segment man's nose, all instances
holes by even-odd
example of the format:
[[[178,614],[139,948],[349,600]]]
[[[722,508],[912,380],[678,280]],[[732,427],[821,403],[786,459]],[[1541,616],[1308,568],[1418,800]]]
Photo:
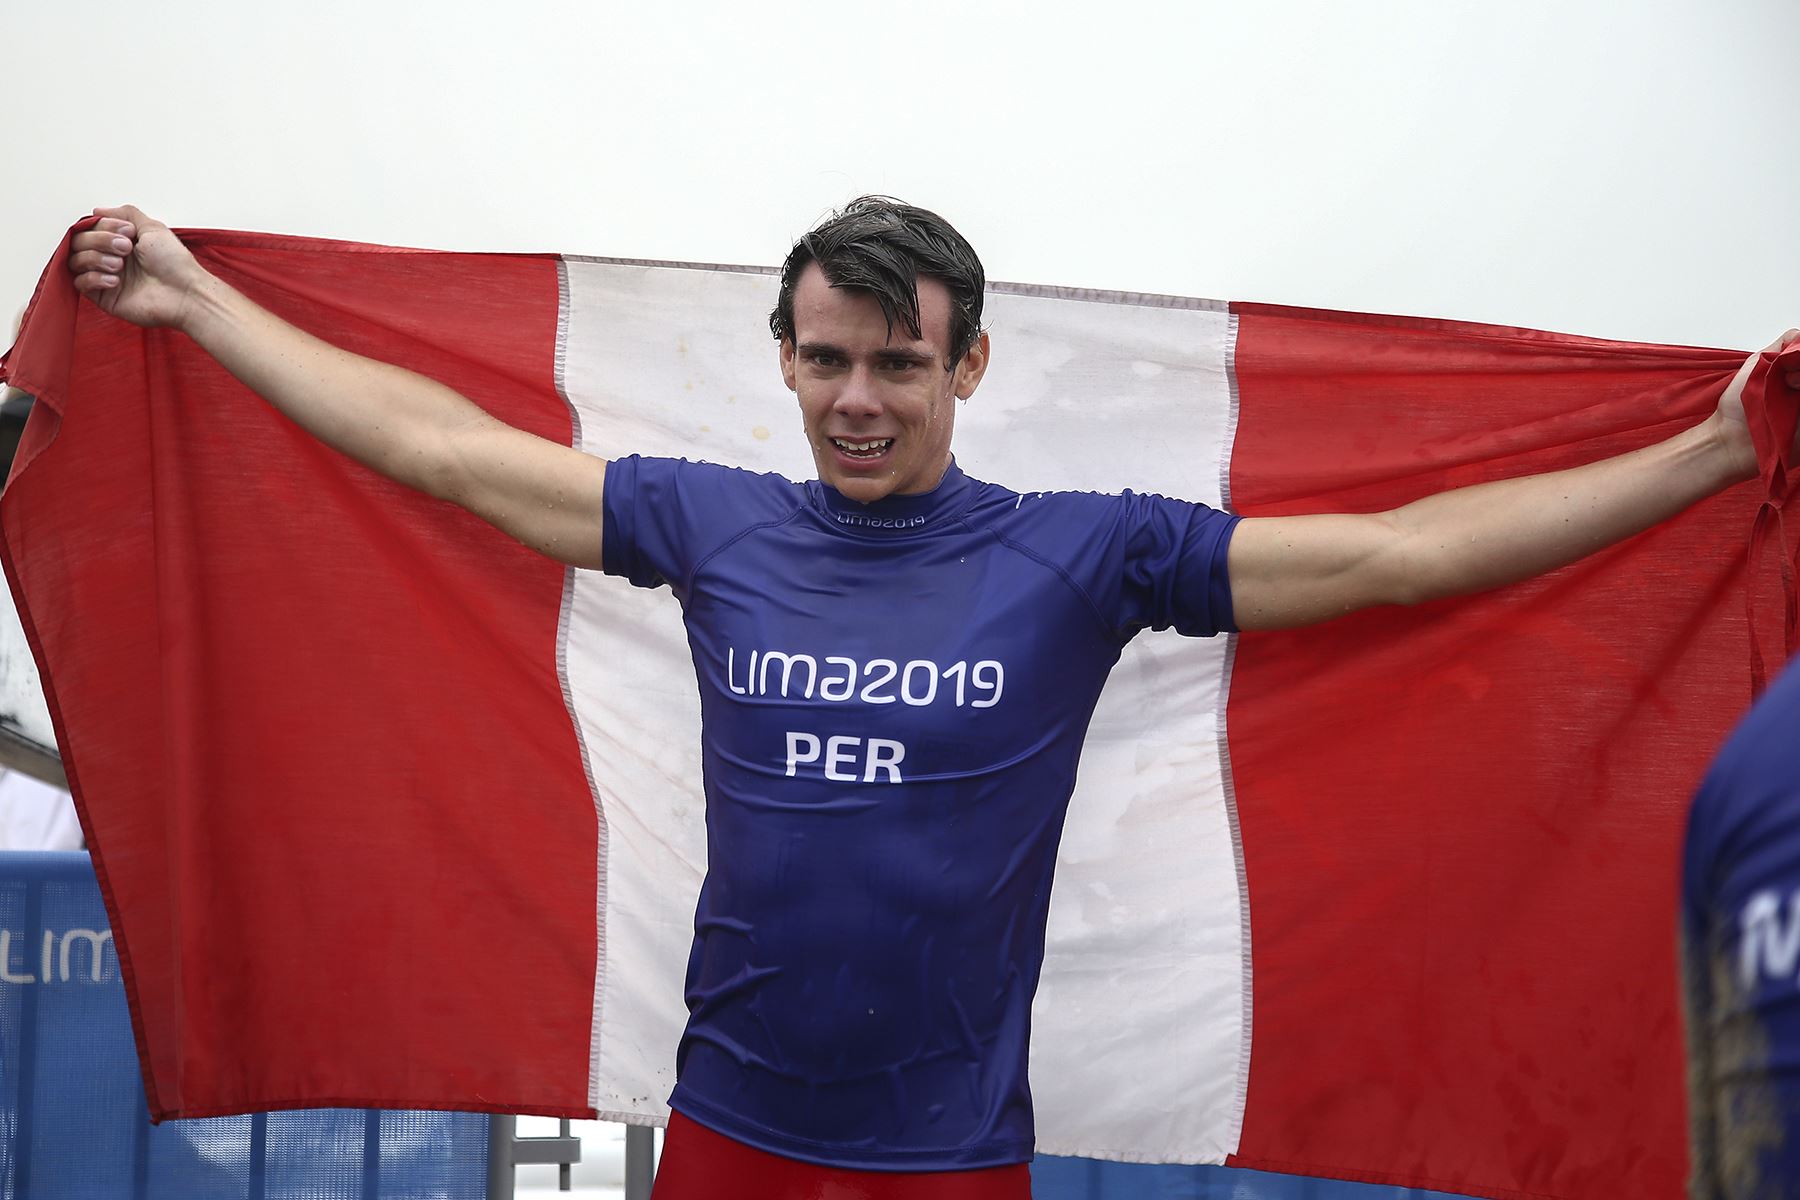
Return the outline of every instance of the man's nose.
[[[878,382],[872,371],[859,367],[850,372],[835,400],[834,408],[840,415],[866,418],[880,415],[883,409]]]

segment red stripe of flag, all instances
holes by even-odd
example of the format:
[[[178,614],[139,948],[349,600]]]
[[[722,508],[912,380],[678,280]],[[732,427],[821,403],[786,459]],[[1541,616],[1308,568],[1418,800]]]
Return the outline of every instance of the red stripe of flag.
[[[2,508],[9,571],[63,729],[104,734],[63,750],[115,927],[155,1116],[201,1116],[287,1106],[488,1107],[577,1115],[587,1111],[586,1058],[595,953],[595,816],[554,665],[564,570],[466,514],[380,478],[316,442],[235,382],[183,335],[134,329],[83,303],[57,329],[33,312],[32,341],[9,366],[17,383],[43,399]],[[514,425],[568,443],[571,422],[552,379],[559,292],[554,258],[406,253],[295,239],[204,233],[187,239],[206,266],[266,306],[333,343],[438,377]],[[60,252],[37,303],[68,308]],[[65,378],[57,377],[71,336],[82,348]]]
[[[1540,580],[1480,597],[1366,612],[1304,631],[1240,638],[1227,720],[1248,879],[1254,960],[1254,1031],[1246,1118],[1237,1165],[1494,1195],[1678,1197],[1685,1177],[1682,1061],[1673,942],[1680,819],[1704,764],[1748,698],[1739,552],[1757,501],[1741,487],[1633,540]],[[1232,500],[1244,515],[1380,510],[1453,486],[1575,465],[1661,439],[1703,416],[1742,359],[1738,353],[1605,343],[1522,330],[1241,305],[1237,366],[1242,409],[1232,464]]]

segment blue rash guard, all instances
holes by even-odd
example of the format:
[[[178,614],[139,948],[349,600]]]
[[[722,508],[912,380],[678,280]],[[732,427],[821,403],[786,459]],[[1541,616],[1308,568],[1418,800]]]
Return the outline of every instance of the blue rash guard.
[[[1790,1196],[1800,1192],[1800,665],[1797,659],[1756,705],[1721,751],[1696,798],[1689,817],[1683,874],[1682,937],[1689,1057],[1692,1195],[1697,1200]]]
[[[908,1171],[972,1169],[1029,1160],[1034,1132],[1026,1074],[1030,1008],[1040,969],[1056,849],[1090,717],[1109,671],[1136,630],[1148,627],[1204,636],[1233,628],[1225,552],[1237,518],[1203,506],[1142,494],[1018,493],[965,476],[954,464],[933,492],[860,504],[823,485],[687,461],[627,457],[609,463],[604,494],[604,569],[641,587],[669,586],[682,604],[701,697],[709,867],[698,902],[672,1108],[716,1131],[772,1153],[833,1166]]]

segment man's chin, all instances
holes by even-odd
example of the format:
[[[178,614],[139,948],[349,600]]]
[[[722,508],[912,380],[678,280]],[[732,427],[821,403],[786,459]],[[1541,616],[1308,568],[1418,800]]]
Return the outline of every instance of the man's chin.
[[[846,498],[864,504],[869,504],[880,500],[892,493],[894,485],[892,475],[885,473],[878,477],[866,476],[848,476],[833,472],[836,477],[824,480]]]

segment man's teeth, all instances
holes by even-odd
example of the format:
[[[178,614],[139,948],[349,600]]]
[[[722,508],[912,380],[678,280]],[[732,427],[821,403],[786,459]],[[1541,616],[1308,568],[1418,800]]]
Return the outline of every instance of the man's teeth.
[[[834,444],[847,453],[869,455],[881,453],[893,442],[892,438],[861,442],[853,442],[842,439],[832,438]]]

